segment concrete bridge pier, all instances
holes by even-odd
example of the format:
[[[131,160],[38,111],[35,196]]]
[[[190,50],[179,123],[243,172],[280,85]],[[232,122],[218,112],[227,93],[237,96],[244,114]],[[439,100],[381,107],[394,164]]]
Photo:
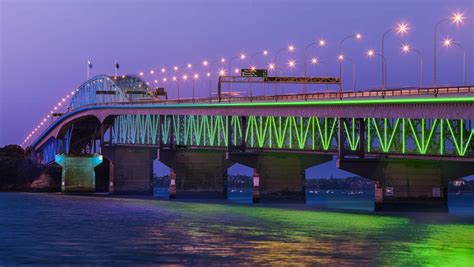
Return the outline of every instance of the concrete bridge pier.
[[[103,156],[110,160],[109,178],[109,192],[121,194],[152,194],[153,190],[152,186],[153,170],[153,161],[156,157],[158,149],[149,147],[125,146],[104,146],[101,150]]]
[[[165,149],[160,149],[158,159],[163,163],[170,168],[170,198],[174,198],[182,196],[205,197],[227,198],[227,169],[231,163],[225,159],[225,152],[217,150],[187,150]]]
[[[228,154],[228,158],[233,161],[250,167],[254,169],[253,176],[253,202],[257,203],[261,201],[272,200],[289,200],[305,202],[306,198],[305,177],[305,170],[310,167],[318,165],[332,160],[332,155],[296,154],[270,153],[254,153],[237,152]]]
[[[102,156],[97,154],[84,156],[77,156],[60,154],[55,156],[55,162],[62,167],[61,192],[95,192],[95,169],[93,169],[103,161]]]
[[[403,211],[407,210],[434,211],[448,211],[447,192],[448,181],[458,179],[474,173],[474,164],[469,162],[449,161],[390,159],[339,159],[337,163],[337,167],[344,170],[367,178],[376,181],[374,204],[374,211]]]

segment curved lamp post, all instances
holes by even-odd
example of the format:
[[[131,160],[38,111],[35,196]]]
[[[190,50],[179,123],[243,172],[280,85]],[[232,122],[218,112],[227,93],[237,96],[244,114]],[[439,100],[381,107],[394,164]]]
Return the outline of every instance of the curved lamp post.
[[[463,51],[463,84],[466,85],[467,83],[467,66],[466,50],[464,46],[459,43],[453,41],[449,38],[445,38],[447,39],[444,39],[443,44],[444,47],[448,48],[454,45],[455,46],[459,48]]]
[[[368,57],[372,57],[377,56],[381,57],[382,65],[384,65],[386,60],[384,56],[381,54],[374,51],[376,50],[370,49],[366,53]],[[383,87],[383,78],[382,80],[382,89]],[[383,77],[383,72],[382,75]]]
[[[341,67],[343,61],[347,60],[351,63],[353,68],[352,79],[352,90],[355,91],[356,79],[356,65],[354,61],[350,58],[342,54],[341,53],[338,57],[338,62],[339,60]],[[340,78],[341,80],[341,77]]]
[[[462,13],[458,11],[458,12],[453,13],[451,17],[446,18],[442,19],[435,24],[434,31],[434,39],[433,43],[434,47],[433,53],[434,65],[434,74],[433,78],[435,87],[437,84],[437,32],[438,28],[442,23],[450,21],[454,24],[458,25],[463,23],[463,22],[465,18],[464,13]]]
[[[235,59],[245,60],[246,56],[244,53],[241,53],[237,56],[231,57],[228,63],[228,75],[232,74],[231,73],[231,69],[232,63]],[[228,83],[228,95],[229,101],[230,103],[231,88],[230,83]]]
[[[274,61],[275,69],[275,77],[278,77],[278,72],[279,68],[278,63],[278,57],[280,53],[286,50],[289,52],[291,52],[295,51],[295,47],[291,44],[286,47],[285,47],[278,49],[276,53],[275,54]],[[275,96],[277,92],[277,83],[275,83]]]
[[[249,60],[251,64],[253,64],[253,59],[258,55],[262,54],[263,56],[267,56],[269,54],[268,51],[269,50],[264,50],[257,52],[250,55]],[[249,94],[251,98],[252,96],[252,83],[250,83],[249,90]],[[253,65],[251,67],[251,69],[255,70],[257,66]]]
[[[381,55],[383,59],[382,62],[381,66],[382,70],[382,89],[385,89],[386,85],[386,64],[384,50],[384,44],[386,35],[393,31],[396,31],[396,33],[401,35],[402,36],[406,33],[408,32],[409,28],[408,24],[404,22],[400,22],[396,26],[389,29],[384,32],[382,36],[382,46]]]
[[[199,74],[195,73],[192,78],[192,102],[195,103],[195,79],[196,81],[199,77]]]
[[[225,58],[218,58],[220,59],[216,59],[209,63],[206,59],[202,63],[203,66],[208,67],[208,71],[206,75],[208,77],[209,81],[209,98],[211,103],[212,99],[211,101],[212,95],[212,67],[215,63],[219,62],[221,63],[225,63]]]
[[[342,39],[340,43],[339,56],[338,58],[342,56],[342,60],[339,60],[339,78],[341,82],[342,80],[342,64],[344,60],[345,56],[343,52],[343,45],[346,40],[354,38],[356,40],[361,40],[362,38],[362,34],[360,33],[357,33],[349,35]],[[349,61],[354,62],[348,58]],[[355,70],[355,64],[353,64],[354,68]],[[354,84],[353,87],[354,89]]]
[[[304,76],[306,79],[307,75],[307,50],[312,46],[316,44],[319,44],[319,47],[323,47],[326,45],[326,41],[324,39],[320,39],[320,40],[307,44],[304,49]],[[305,81],[304,88],[304,94],[308,93],[307,92],[307,86]]]
[[[420,87],[423,87],[423,54],[417,49],[413,48],[408,44],[404,44],[401,49],[404,54],[407,54],[411,52],[412,51],[418,54],[420,58]]]

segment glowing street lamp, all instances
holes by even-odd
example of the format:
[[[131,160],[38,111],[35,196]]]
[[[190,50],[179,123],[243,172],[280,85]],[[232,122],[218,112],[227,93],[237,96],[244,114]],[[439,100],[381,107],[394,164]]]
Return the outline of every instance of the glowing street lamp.
[[[381,54],[374,51],[376,50],[370,49],[366,51],[368,52],[366,53],[368,57],[373,58],[371,57],[379,56],[382,60],[382,65],[386,64],[385,63],[385,57]],[[383,79],[383,78],[382,78],[382,82],[381,87],[384,88]],[[383,73],[382,71],[381,76],[383,77]]]
[[[296,61],[294,60],[289,60],[288,63],[288,67],[291,68],[291,69],[296,67]]]
[[[382,57],[383,58],[381,68],[382,66],[382,89],[385,89],[386,83],[386,64],[384,50],[384,44],[386,35],[391,32],[395,31],[396,33],[397,34],[402,36],[407,33],[410,29],[408,24],[404,22],[400,22],[396,26],[389,29],[384,32],[382,36],[382,49],[381,53]]]
[[[179,78],[177,76],[173,76],[172,79],[173,82],[177,82],[177,96],[178,102],[180,98],[179,89]]]
[[[467,83],[467,66],[466,50],[464,46],[457,42],[456,42],[449,38],[445,38],[443,42],[443,46],[447,48],[454,46],[458,47],[458,48],[462,49],[463,53],[463,70],[464,76],[463,74],[464,79],[463,84],[466,85]]]
[[[254,64],[253,59],[258,55],[268,56],[269,53],[268,50],[264,49],[264,50],[259,51],[250,55],[250,64]],[[246,93],[252,97],[252,82],[250,82],[249,89],[250,90]],[[251,66],[252,71],[253,70],[256,70],[256,68],[255,64]]]
[[[326,45],[326,41],[324,39],[320,39],[320,40],[307,44],[304,49],[304,75],[305,79],[307,76],[307,50],[312,46],[318,43],[319,47],[323,47]],[[304,85],[304,92],[306,95],[306,82]]]
[[[463,24],[463,23],[466,18],[463,13],[458,11],[459,12],[452,13],[451,17],[449,17],[442,19],[435,24],[434,31],[434,43],[433,41],[434,48],[434,52],[433,56],[434,60],[434,74],[433,78],[435,87],[437,84],[437,36],[437,32],[438,28],[442,23],[446,22],[451,21],[452,24],[457,24],[455,25]]]
[[[207,66],[209,70],[208,71],[207,75],[209,79],[209,96],[211,102],[212,91],[212,87],[211,83],[212,83],[211,77],[212,69],[212,64],[217,61],[219,59],[215,60],[210,63],[206,60],[203,61],[202,64],[205,68]]]
[[[295,46],[290,44],[286,47],[281,48],[275,53],[274,62],[275,77],[278,77],[278,68],[279,70],[278,61],[278,55],[282,52],[286,50],[287,52],[291,53],[295,51]],[[274,90],[274,94],[277,95],[277,83],[275,83]]]
[[[345,41],[350,39],[361,40],[362,38],[362,34],[360,33],[356,33],[347,36],[342,39],[340,43],[339,56],[345,57],[344,56],[343,49],[343,45]],[[339,60],[339,79],[342,80],[342,64],[344,60],[344,58],[343,58]]]
[[[179,70],[185,68],[191,69],[192,68],[192,64],[190,63],[180,66],[176,66],[176,64],[173,68],[174,72],[174,77],[176,77],[176,80],[174,79],[172,80],[176,81],[177,81],[177,90],[178,100],[179,102],[180,96],[180,80],[179,76],[180,76]],[[181,75],[181,79],[183,80],[187,80],[188,76],[186,74],[182,74],[184,75]]]
[[[420,87],[423,87],[423,56],[421,52],[417,49],[413,48],[408,44],[403,44],[401,48],[402,52],[405,54],[407,54],[413,51],[413,52],[417,53],[420,57]]]
[[[252,54],[251,56],[250,54],[250,60],[249,60],[252,65],[254,63],[253,60],[256,56],[262,54],[260,55],[267,56],[269,54],[268,50],[263,50]]]
[[[295,51],[295,47],[291,44],[286,47],[282,48],[278,50],[277,51],[275,54],[274,62],[275,66],[275,70],[278,69],[278,56],[282,51],[286,50],[291,53]],[[275,76],[278,76],[278,74],[276,71]],[[276,84],[275,85],[276,87]]]
[[[228,74],[231,75],[231,70],[232,62],[236,59],[245,60],[246,56],[245,53],[240,53],[240,54],[231,58],[228,62]],[[229,101],[230,103],[230,99],[231,91],[230,93],[231,87],[229,82],[228,84]],[[238,69],[237,72],[235,73],[238,73]]]
[[[199,74],[195,73],[193,76],[192,83],[192,100],[194,104],[195,101],[195,80],[199,78]]]
[[[352,79],[352,90],[355,91],[356,81],[356,65],[354,61],[350,58],[342,54],[341,53],[338,57],[338,61],[340,62],[340,65],[342,65],[343,61],[347,60],[351,63],[353,68]]]
[[[235,59],[245,60],[246,56],[244,53],[242,53],[237,56],[231,58],[228,63],[228,72],[230,76],[232,63]]]

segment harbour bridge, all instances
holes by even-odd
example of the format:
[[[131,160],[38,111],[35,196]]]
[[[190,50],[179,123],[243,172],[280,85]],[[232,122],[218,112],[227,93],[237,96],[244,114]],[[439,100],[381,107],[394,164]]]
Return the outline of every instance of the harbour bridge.
[[[295,94],[280,94],[248,97],[234,96],[221,92],[221,86],[228,83],[301,84],[305,86],[316,84],[329,84],[340,86],[339,78],[315,77],[252,77],[220,76],[217,97],[183,99],[164,99],[153,95],[148,85],[138,76],[116,76],[98,75],[82,84],[72,95],[66,112],[57,114],[54,121],[34,140],[31,146],[41,164],[59,164],[62,168],[62,192],[94,192],[99,183],[111,193],[152,193],[153,161],[157,159],[170,168],[170,198],[191,194],[227,196],[227,168],[237,163],[253,168],[253,202],[268,199],[305,199],[305,169],[336,159],[338,168],[376,181],[375,198],[375,210],[406,206],[447,210],[447,186],[449,181],[474,174],[474,86],[410,88],[356,91],[337,91]]]

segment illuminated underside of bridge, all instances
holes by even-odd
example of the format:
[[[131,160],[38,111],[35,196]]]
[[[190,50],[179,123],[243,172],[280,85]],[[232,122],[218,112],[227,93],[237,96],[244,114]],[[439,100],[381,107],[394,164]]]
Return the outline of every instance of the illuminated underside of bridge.
[[[152,161],[157,158],[171,169],[171,198],[186,191],[225,192],[225,173],[230,164],[239,163],[254,168],[254,200],[285,194],[304,198],[304,169],[328,161],[335,155],[340,168],[377,181],[384,193],[388,187],[394,195],[384,195],[384,201],[377,204],[380,209],[406,202],[446,208],[447,182],[474,173],[474,127],[474,87],[426,88],[398,90],[326,93],[246,98],[232,98],[226,97],[178,100],[156,100],[147,94],[148,87],[136,76],[116,79],[99,75],[81,86],[71,100],[70,110],[55,121],[38,137],[32,145],[42,163],[47,164],[55,161],[63,166],[63,191],[76,187],[67,185],[67,166],[63,157],[90,157],[100,153],[109,163],[109,192],[150,192]]]

